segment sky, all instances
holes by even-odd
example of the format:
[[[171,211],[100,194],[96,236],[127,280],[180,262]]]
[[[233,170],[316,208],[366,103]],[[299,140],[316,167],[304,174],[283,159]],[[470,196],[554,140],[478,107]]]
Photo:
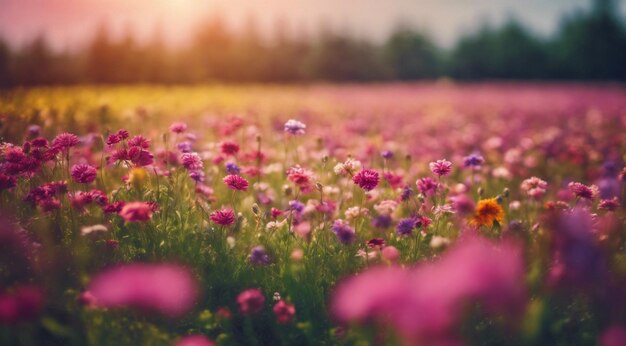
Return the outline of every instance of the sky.
[[[270,36],[278,21],[282,21],[292,32],[314,34],[321,25],[347,32],[360,37],[381,41],[400,23],[405,23],[428,32],[440,45],[451,46],[464,33],[476,29],[486,22],[496,25],[513,16],[538,34],[549,35],[555,31],[562,16],[589,8],[591,0],[0,0],[0,36],[15,47],[26,44],[36,36],[43,34],[54,48],[59,50],[76,48],[85,44],[99,25],[105,22],[115,37],[129,31],[143,43],[153,37],[158,26],[166,42],[172,45],[184,45],[189,39],[189,35],[200,22],[216,15],[221,15],[232,29],[242,28],[252,17],[262,34]],[[620,11],[626,14],[626,1],[620,1]]]

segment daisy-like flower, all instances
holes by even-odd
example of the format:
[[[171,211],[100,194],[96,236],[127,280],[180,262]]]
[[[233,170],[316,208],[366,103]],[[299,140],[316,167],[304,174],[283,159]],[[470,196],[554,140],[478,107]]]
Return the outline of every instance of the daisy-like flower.
[[[249,185],[248,181],[244,178],[238,175],[234,175],[230,174],[232,175],[227,175],[223,180],[229,189],[241,191],[245,191],[247,190]]]
[[[219,225],[226,226],[233,224],[235,220],[235,215],[233,210],[226,208],[222,208],[221,210],[217,210],[212,212],[209,216],[210,220]]]
[[[72,166],[71,171],[71,175],[74,181],[78,183],[84,184],[88,184],[92,182],[96,179],[97,172],[96,168],[90,165],[86,164],[77,164]]]
[[[378,185],[379,181],[379,175],[376,171],[369,169],[363,169],[357,173],[353,178],[353,182],[363,189],[367,191],[371,191]]]
[[[301,135],[305,134],[306,125],[298,120],[290,119],[285,123],[284,127],[284,131],[293,135]]]
[[[500,224],[503,222],[505,214],[503,209],[497,201],[495,197],[490,199],[486,199],[480,200],[476,206],[474,213],[471,220],[472,225],[480,226],[492,226],[496,222]]]
[[[438,160],[429,164],[429,167],[431,171],[432,172],[436,175],[440,177],[442,176],[446,176],[450,174],[452,168],[452,164],[451,162],[444,159],[440,160]]]

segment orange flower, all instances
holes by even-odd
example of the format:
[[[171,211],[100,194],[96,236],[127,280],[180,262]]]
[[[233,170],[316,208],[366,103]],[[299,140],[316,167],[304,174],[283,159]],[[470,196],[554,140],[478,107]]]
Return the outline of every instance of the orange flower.
[[[480,200],[477,205],[470,223],[479,227],[482,226],[492,226],[496,221],[501,224],[505,216],[504,211],[495,198]]]

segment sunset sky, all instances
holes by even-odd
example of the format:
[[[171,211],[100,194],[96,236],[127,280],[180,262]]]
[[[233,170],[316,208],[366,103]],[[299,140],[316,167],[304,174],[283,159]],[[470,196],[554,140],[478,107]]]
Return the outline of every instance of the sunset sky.
[[[474,29],[486,21],[496,24],[509,17],[514,16],[537,32],[546,35],[552,33],[558,24],[558,20],[562,15],[588,8],[591,0],[264,0],[23,0],[0,0],[0,36],[15,46],[20,46],[42,32],[55,48],[62,49],[76,47],[85,43],[99,24],[106,22],[115,35],[129,30],[142,41],[153,36],[158,23],[168,43],[178,45],[185,43],[189,33],[198,22],[217,14],[223,16],[232,28],[240,27],[253,16],[261,32],[267,34],[271,33],[276,21],[281,18],[294,31],[313,33],[322,25],[377,40],[383,40],[399,21],[426,29],[442,44],[450,45],[465,31]],[[626,6],[622,0],[621,10],[626,13]]]

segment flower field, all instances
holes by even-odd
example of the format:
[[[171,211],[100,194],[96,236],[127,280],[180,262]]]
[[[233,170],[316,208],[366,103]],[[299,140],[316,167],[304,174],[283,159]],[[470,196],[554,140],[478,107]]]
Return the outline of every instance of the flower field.
[[[0,345],[602,345],[626,345],[626,187],[626,89],[618,85],[535,84],[459,84],[440,82],[419,84],[276,86],[199,86],[177,87],[136,86],[17,89],[0,92]]]

